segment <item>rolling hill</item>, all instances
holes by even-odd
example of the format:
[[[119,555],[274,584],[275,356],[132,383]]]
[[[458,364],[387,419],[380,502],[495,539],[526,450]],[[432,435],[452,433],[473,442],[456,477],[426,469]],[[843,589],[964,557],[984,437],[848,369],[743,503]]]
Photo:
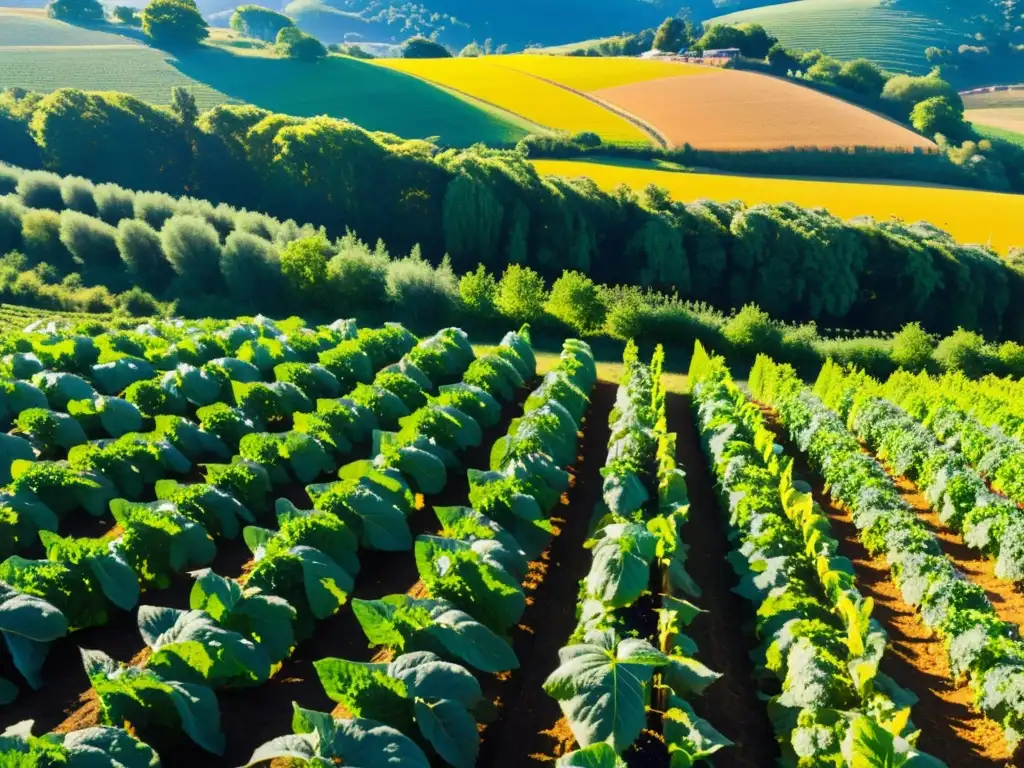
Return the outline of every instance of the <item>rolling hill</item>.
[[[222,103],[250,103],[272,111],[301,116],[325,115],[349,119],[367,129],[393,132],[408,138],[440,137],[440,142],[453,146],[466,146],[480,141],[496,145],[512,144],[539,127],[489,106],[427,84],[421,80],[337,55],[312,64],[271,57],[259,51],[230,48],[230,37],[219,31],[210,45],[174,55],[150,47],[128,37],[95,30],[86,30],[30,12],[0,9],[0,88],[16,86],[45,93],[62,87],[125,92],[154,104],[169,104],[172,86],[187,86],[203,110]]]
[[[805,50],[821,49],[825,53],[841,59],[868,58],[892,71],[924,74],[931,68],[925,58],[925,50],[930,46],[955,48],[968,40],[957,19],[938,14],[930,0],[908,0],[897,4],[887,0],[797,0],[793,2],[735,12],[710,19],[707,23],[761,23],[787,47]]]

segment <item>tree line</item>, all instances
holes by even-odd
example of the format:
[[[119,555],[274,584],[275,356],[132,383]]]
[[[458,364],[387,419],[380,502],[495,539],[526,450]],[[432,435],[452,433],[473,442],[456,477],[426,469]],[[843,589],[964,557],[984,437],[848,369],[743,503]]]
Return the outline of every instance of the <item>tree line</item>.
[[[780,320],[893,331],[916,319],[930,332],[948,333],[960,326],[996,338],[1024,338],[1024,258],[1003,259],[984,246],[962,245],[933,225],[863,220],[845,222],[825,212],[788,205],[747,205],[737,202],[673,202],[663,189],[601,191],[590,179],[540,178],[525,151],[443,149],[430,142],[365,131],[349,122],[322,117],[306,119],[271,113],[253,106],[221,105],[197,117],[186,96],[175,100],[175,108],[155,107],[126,95],[62,89],[46,96],[15,91],[0,95],[0,159],[132,188],[191,195],[326,227],[328,236],[341,237],[350,228],[372,243],[381,238],[396,252],[408,253],[418,244],[425,259],[437,265],[447,253],[457,273],[483,266],[498,273],[508,264],[524,265],[551,281],[568,269],[583,272],[603,284],[639,286],[729,309],[754,302]]]

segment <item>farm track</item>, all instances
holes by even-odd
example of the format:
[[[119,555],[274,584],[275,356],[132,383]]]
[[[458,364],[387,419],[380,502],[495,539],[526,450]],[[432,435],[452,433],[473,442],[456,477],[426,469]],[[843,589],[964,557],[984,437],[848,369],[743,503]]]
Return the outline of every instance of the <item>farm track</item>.
[[[616,387],[614,383],[599,381],[595,387],[590,408],[586,416],[574,485],[569,494],[569,503],[560,510],[561,517],[552,518],[560,530],[540,562],[531,564],[531,575],[542,579],[538,585],[528,584],[528,606],[520,625],[513,630],[513,646],[521,666],[510,675],[486,680],[484,684],[485,695],[498,704],[501,717],[485,729],[478,765],[493,768],[518,768],[552,763],[556,757],[572,748],[574,740],[555,700],[545,694],[541,684],[558,665],[558,650],[567,640],[576,625],[579,581],[586,576],[590,566],[590,555],[582,546],[587,537],[593,511],[602,495],[601,471],[610,434],[608,418],[615,401]]]
[[[881,667],[882,671],[920,699],[912,708],[912,719],[921,732],[918,743],[920,748],[956,768],[978,768],[1019,764],[1011,761],[1000,726],[986,718],[972,706],[973,695],[966,682],[958,685],[953,681],[944,642],[923,624],[915,608],[905,603],[892,578],[884,555],[871,556],[861,543],[849,509],[831,499],[819,474],[810,467],[806,457],[789,439],[772,410],[762,406],[767,425],[776,435],[776,440],[794,460],[795,474],[812,485],[814,500],[830,519],[833,534],[839,542],[839,552],[853,563],[859,590],[863,596],[874,600],[873,615],[885,629],[889,643]],[[901,484],[900,491],[907,503],[911,503],[909,488]]]
[[[739,582],[725,558],[731,549],[711,474],[701,447],[689,396],[668,393],[666,403],[669,430],[677,433],[676,464],[685,469],[690,505],[690,518],[682,533],[689,546],[687,568],[702,590],[702,597],[694,602],[709,612],[697,617],[687,631],[699,647],[698,659],[723,676],[698,697],[693,697],[690,702],[698,714],[735,742],[735,746],[715,754],[714,763],[717,768],[756,768],[774,763],[778,748],[765,704],[756,695],[748,636],[741,628],[751,623],[752,617],[745,601],[731,590]]]

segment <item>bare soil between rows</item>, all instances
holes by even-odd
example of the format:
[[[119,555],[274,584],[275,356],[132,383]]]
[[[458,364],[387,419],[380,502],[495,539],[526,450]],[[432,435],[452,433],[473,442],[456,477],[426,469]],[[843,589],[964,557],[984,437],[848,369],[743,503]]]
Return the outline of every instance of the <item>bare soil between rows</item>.
[[[590,553],[583,548],[594,510],[601,497],[602,481],[600,473],[610,433],[608,419],[615,400],[616,384],[597,382],[583,427],[583,436],[567,505],[561,505],[551,518],[559,530],[539,562],[531,565],[531,571],[540,581],[527,584],[528,606],[521,622],[512,632],[513,646],[521,666],[510,675],[490,678],[484,682],[485,695],[495,703],[499,717],[484,730],[478,765],[496,768],[513,768],[551,763],[559,756],[572,749],[575,743],[567,724],[562,720],[558,704],[543,691],[543,682],[558,665],[558,652],[576,626],[579,581],[586,576],[590,565]]]
[[[811,468],[805,455],[795,447],[771,410],[764,408],[767,424],[775,433],[777,441],[794,460],[795,473],[812,486],[814,499],[831,520],[833,536],[838,540],[840,554],[852,560],[857,578],[857,586],[863,596],[874,600],[874,615],[888,634],[888,645],[880,670],[920,699],[912,708],[912,720],[921,731],[917,746],[922,750],[944,761],[950,768],[1019,765],[1019,761],[1012,761],[1000,728],[973,707],[971,690],[966,683],[957,684],[952,678],[943,641],[923,624],[915,608],[905,603],[891,576],[885,556],[871,556],[861,543],[851,512],[828,495],[820,475]],[[899,489],[906,501],[911,502],[909,490],[904,483]]]

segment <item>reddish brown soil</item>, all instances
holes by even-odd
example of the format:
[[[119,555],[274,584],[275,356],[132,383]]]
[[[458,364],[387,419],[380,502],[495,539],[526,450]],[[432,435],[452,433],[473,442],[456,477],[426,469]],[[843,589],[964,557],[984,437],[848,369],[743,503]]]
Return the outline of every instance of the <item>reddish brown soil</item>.
[[[912,719],[921,732],[917,746],[945,762],[952,768],[1012,765],[1000,727],[983,717],[972,705],[972,693],[966,684],[956,684],[952,679],[943,642],[922,623],[915,609],[904,602],[892,579],[884,556],[871,556],[861,544],[849,510],[832,500],[825,491],[823,481],[809,466],[805,457],[790,442],[770,411],[766,411],[770,427],[776,432],[778,441],[795,460],[796,473],[812,485],[815,500],[830,518],[834,536],[839,540],[839,553],[853,561],[858,587],[865,597],[873,598],[875,605],[873,615],[882,625],[888,634],[889,643],[881,670],[920,698],[912,709]]]
[[[544,680],[558,665],[558,651],[575,628],[579,581],[586,575],[590,564],[589,554],[583,547],[593,512],[601,496],[602,480],[600,473],[609,437],[608,417],[614,404],[616,385],[600,381],[594,390],[591,407],[586,417],[574,484],[568,499],[551,518],[558,528],[557,534],[540,561],[532,565],[527,583],[529,603],[521,624],[512,631],[513,645],[521,667],[510,675],[490,678],[484,682],[485,693],[499,708],[499,718],[485,729],[478,765],[493,768],[512,768],[549,763],[573,748],[575,742],[555,700],[546,695],[542,688]]]
[[[999,578],[994,574],[995,562],[983,553],[966,545],[961,537],[943,524],[934,509],[912,481],[903,477],[893,479],[903,499],[937,538],[943,551],[970,580],[983,588],[1000,618],[1019,626],[1024,625],[1024,597],[1019,586]]]
[[[758,698],[749,653],[755,642],[745,628],[752,628],[752,615],[748,604],[731,590],[739,582],[725,558],[732,547],[727,538],[726,525],[715,490],[715,484],[702,451],[689,397],[670,393],[666,403],[669,428],[677,433],[677,463],[686,470],[691,516],[683,532],[685,541],[690,545],[686,569],[702,589],[702,596],[693,602],[709,612],[698,616],[686,631],[699,645],[698,659],[724,676],[708,688],[703,695],[690,700],[698,714],[735,742],[735,746],[722,750],[715,755],[714,762],[718,768],[751,768],[772,765],[779,752],[765,703]]]

